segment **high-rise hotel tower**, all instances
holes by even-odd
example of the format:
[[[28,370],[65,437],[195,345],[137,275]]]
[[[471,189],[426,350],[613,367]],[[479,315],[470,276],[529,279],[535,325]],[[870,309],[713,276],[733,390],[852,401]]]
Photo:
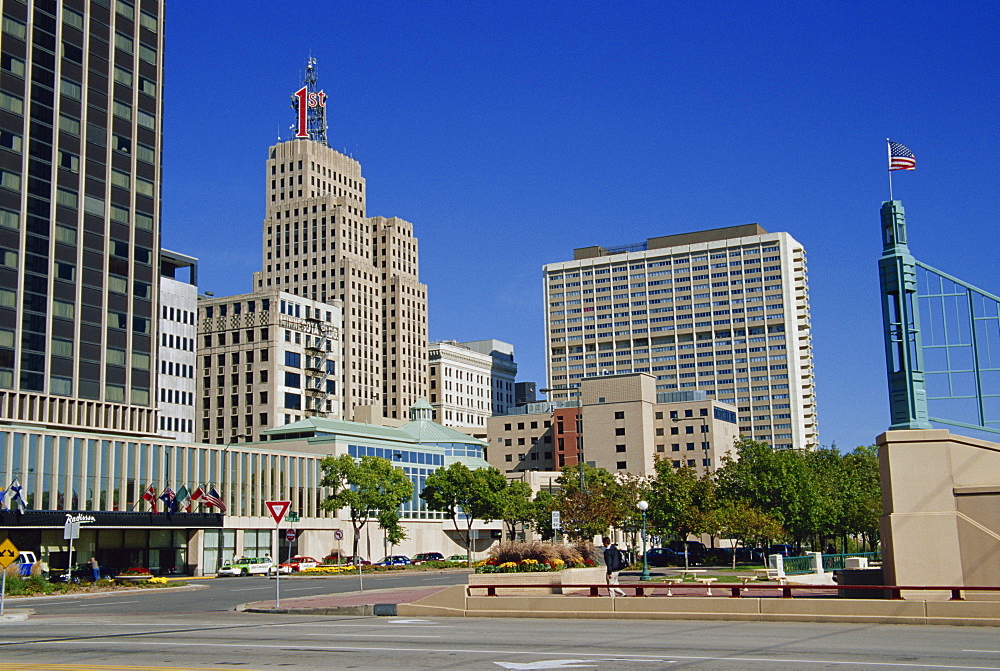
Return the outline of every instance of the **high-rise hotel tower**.
[[[263,232],[262,270],[254,275],[254,290],[280,290],[315,301],[339,300],[343,307],[343,371],[341,416],[349,420],[358,406],[377,406],[389,417],[406,419],[406,410],[427,392],[427,289],[418,279],[417,244],[412,225],[398,218],[366,217],[366,184],[358,161],[327,146],[324,93],[316,90],[315,60],[310,59],[303,88],[294,99],[297,105],[309,105],[308,114],[298,109],[300,122],[296,138],[271,146],[266,168],[267,198]]]
[[[548,383],[551,401],[579,397],[579,380],[592,376],[638,372],[655,375],[657,392],[703,390],[710,398],[738,406],[738,433],[783,448],[807,448],[818,442],[805,251],[788,233],[770,233],[753,224],[648,239],[645,243],[616,248],[591,247],[574,250],[574,260],[544,266]]]
[[[0,54],[0,419],[114,430],[155,433],[156,350],[162,107],[162,3],[158,0],[3,0]]]

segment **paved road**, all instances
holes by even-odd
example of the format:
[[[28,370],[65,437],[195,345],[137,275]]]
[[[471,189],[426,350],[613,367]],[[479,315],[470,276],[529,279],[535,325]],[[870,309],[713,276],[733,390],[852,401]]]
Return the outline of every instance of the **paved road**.
[[[21,623],[0,625],[0,658],[5,668],[39,671],[106,669],[241,669],[246,670],[295,669],[301,671],[340,669],[511,669],[516,670],[572,668],[642,670],[691,668],[731,670],[812,669],[1000,669],[1000,641],[995,628],[826,624],[568,620],[445,618],[393,618],[281,616],[215,612],[196,616],[171,614],[50,616]]]
[[[243,578],[214,578],[190,581],[191,589],[156,589],[101,593],[83,596],[66,596],[7,600],[7,608],[32,608],[39,616],[93,614],[139,614],[160,613],[167,618],[187,614],[233,611],[237,604],[275,599],[275,581],[259,575]],[[382,575],[364,575],[364,589],[371,590],[463,584],[467,583],[467,571],[459,571],[439,573],[422,571]],[[281,598],[285,600],[297,597],[358,591],[359,585],[356,577],[281,578]]]

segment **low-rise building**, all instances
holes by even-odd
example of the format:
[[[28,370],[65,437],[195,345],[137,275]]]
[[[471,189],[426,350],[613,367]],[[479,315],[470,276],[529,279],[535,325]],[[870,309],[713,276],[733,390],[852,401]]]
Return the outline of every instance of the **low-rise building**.
[[[716,469],[724,456],[732,454],[738,434],[735,407],[709,398],[699,391],[655,392],[655,377],[643,372],[585,379],[581,381],[579,399],[529,404],[512,410],[507,415],[490,418],[487,429],[488,441],[487,458],[492,465],[507,473],[555,470],[584,461],[612,472],[652,475],[656,458],[669,460],[674,467],[690,467],[702,474]]]

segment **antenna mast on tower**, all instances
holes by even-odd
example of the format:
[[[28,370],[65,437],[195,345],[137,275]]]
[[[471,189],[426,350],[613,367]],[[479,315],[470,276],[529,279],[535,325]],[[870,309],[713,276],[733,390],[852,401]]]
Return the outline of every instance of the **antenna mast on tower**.
[[[305,85],[293,94],[291,106],[296,112],[296,124],[292,126],[292,130],[296,131],[295,137],[302,139],[311,139],[328,146],[326,116],[326,94],[317,88],[316,59],[310,55],[307,61],[307,65],[303,81]]]

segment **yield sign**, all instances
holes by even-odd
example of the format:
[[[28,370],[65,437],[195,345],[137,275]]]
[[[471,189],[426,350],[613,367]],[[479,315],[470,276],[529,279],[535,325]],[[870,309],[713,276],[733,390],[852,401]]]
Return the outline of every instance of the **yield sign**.
[[[276,523],[279,524],[290,507],[292,501],[265,501],[265,504]]]

